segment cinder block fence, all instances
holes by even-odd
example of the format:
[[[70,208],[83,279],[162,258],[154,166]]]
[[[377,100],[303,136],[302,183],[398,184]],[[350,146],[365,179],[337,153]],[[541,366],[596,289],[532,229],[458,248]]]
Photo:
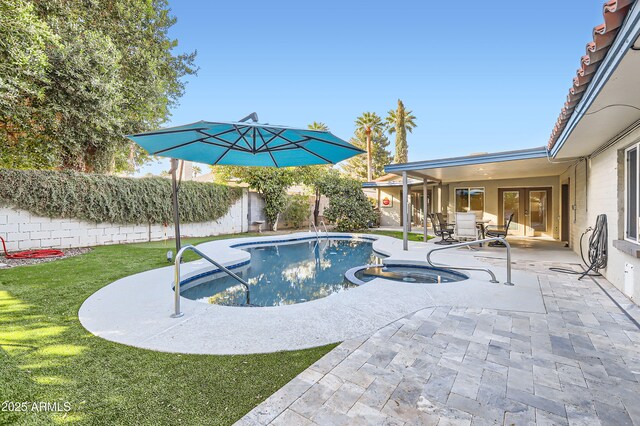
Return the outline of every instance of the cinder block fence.
[[[10,207],[0,205],[0,237],[4,238],[9,251],[45,248],[61,248],[84,247],[101,245],[155,241],[173,237],[174,232],[172,224],[131,224],[95,223],[67,218],[49,218],[34,215],[27,211],[14,209]],[[229,210],[225,215],[216,221],[196,223],[181,223],[181,235],[185,236],[202,237],[222,234],[246,232],[249,230],[249,197],[247,191],[243,191],[243,195]]]

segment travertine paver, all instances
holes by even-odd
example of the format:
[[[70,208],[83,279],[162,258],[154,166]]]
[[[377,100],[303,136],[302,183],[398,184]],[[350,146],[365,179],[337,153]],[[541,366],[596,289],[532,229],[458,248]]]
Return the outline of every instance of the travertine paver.
[[[517,425],[640,425],[640,329],[594,281],[549,271],[549,263],[524,262],[515,266],[538,274],[547,314],[536,314],[445,306],[424,309],[390,324],[369,337],[344,342],[238,422],[242,425],[266,424],[375,425],[425,424],[430,425],[477,425],[494,424]],[[638,311],[621,293],[603,279],[598,279],[599,284],[635,317]]]

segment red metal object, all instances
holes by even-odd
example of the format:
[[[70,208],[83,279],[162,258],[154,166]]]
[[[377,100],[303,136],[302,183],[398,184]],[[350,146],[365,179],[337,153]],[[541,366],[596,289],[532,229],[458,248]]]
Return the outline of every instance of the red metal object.
[[[0,240],[2,243],[4,254],[6,259],[28,259],[39,258],[60,257],[64,255],[62,251],[54,249],[48,249],[34,250],[18,252],[11,254],[7,252],[5,241],[1,236]]]

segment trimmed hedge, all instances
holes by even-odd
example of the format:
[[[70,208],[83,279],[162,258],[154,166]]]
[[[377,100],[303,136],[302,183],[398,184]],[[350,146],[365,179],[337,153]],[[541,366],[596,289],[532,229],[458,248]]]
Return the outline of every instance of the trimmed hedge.
[[[96,174],[86,174],[69,171],[24,170],[0,169],[0,203],[24,210],[36,215],[54,218],[70,218],[96,222],[107,222],[125,224],[156,223],[173,223],[171,192],[171,183],[169,179],[156,177],[134,178],[126,178]],[[225,215],[233,204],[241,197],[242,189],[217,184],[186,181],[182,181],[179,192],[180,216],[182,222],[200,222],[216,220]]]

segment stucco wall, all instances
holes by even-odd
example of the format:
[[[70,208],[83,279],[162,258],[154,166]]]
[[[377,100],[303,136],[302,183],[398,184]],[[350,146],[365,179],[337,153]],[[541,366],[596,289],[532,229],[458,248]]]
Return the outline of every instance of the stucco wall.
[[[640,130],[637,130],[603,152],[570,168],[560,178],[563,183],[570,179],[570,199],[576,206],[571,216],[571,246],[576,253],[580,252],[579,240],[581,235],[587,227],[595,225],[596,217],[603,213],[607,215],[608,227],[608,266],[602,273],[609,281],[637,303],[640,298],[640,259],[631,256],[613,247],[613,240],[624,238],[624,164],[621,151],[630,145],[640,140]],[[633,266],[635,278],[628,280],[629,285],[625,288],[625,268],[627,264]],[[587,250],[587,240],[583,247]]]
[[[548,187],[552,188],[551,225],[551,230],[546,235],[558,239],[560,234],[560,215],[559,217],[560,191],[559,180],[557,176],[547,177],[498,180],[470,181],[450,183],[444,188],[446,195],[443,199],[447,215],[455,215],[455,189],[462,187],[484,187],[485,191],[484,210],[483,219],[490,220],[492,224],[498,224],[499,206],[499,199],[498,188],[519,188]]]
[[[381,217],[380,226],[401,226],[401,188],[380,188],[380,197],[377,204],[380,206],[380,213]],[[382,205],[382,201],[386,196],[391,200],[392,204],[389,208]]]
[[[37,216],[25,211],[4,206],[0,206],[0,234],[5,240],[9,251],[45,248],[66,248],[162,240],[174,236],[173,225],[166,226],[159,224],[131,224],[93,223],[72,219],[55,219]],[[248,196],[246,190],[242,197],[230,209],[226,215],[216,221],[197,223],[181,223],[181,236],[209,236],[227,233],[236,233],[248,231]]]

